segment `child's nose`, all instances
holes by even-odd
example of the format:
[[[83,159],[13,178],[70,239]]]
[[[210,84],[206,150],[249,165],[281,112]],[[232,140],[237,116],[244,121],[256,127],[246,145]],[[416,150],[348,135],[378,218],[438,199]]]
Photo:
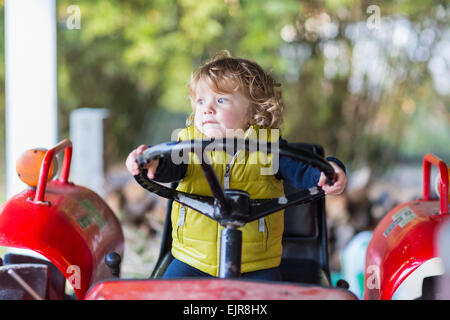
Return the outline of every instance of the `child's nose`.
[[[204,106],[203,114],[211,114],[215,113],[215,109],[214,108],[213,103],[210,102],[208,103]]]

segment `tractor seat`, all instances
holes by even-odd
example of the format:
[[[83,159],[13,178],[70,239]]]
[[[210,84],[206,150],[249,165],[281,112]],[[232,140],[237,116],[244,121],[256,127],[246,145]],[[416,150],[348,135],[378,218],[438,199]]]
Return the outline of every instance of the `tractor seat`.
[[[324,222],[325,220],[324,199],[320,199],[310,203],[292,207],[285,209],[285,228],[282,240],[283,251],[280,269],[283,281],[292,282],[314,284],[330,286],[330,281],[327,250],[327,240]],[[285,190],[290,187],[285,185]]]
[[[321,198],[305,204],[290,207],[285,209],[284,220],[284,231],[282,240],[283,252],[280,267],[283,281],[316,284],[327,286],[331,285],[328,260],[328,243],[326,221],[325,198]],[[307,148],[311,151],[324,157],[324,149],[319,145],[300,143],[289,143],[289,146]],[[298,191],[284,180],[284,186],[285,194],[291,194]]]

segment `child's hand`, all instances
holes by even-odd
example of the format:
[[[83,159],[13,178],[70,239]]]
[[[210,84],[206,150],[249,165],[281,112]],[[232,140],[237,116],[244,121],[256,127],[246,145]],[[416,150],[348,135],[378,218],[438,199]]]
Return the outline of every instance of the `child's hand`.
[[[319,181],[317,185],[321,187],[325,192],[326,195],[337,195],[341,194],[344,190],[346,186],[347,182],[347,178],[345,172],[335,163],[331,161],[329,162],[334,169],[336,174],[336,180],[334,184],[333,185],[329,185],[325,183],[327,179],[325,175],[322,171]]]
[[[128,156],[126,160],[126,166],[128,170],[131,174],[136,175],[140,173],[139,167],[136,161],[137,156],[143,153],[143,151],[148,148],[147,147],[146,145],[140,145],[140,146],[131,152]],[[147,175],[149,179],[153,179],[157,168],[159,163],[158,159],[149,162],[145,167],[148,171]]]

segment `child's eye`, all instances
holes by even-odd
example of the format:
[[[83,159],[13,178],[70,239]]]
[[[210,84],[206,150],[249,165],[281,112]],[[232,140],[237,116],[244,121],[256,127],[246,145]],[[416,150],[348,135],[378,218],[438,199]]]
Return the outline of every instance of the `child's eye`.
[[[227,102],[227,99],[223,98],[218,98],[218,103],[222,104]]]
[[[204,103],[204,99],[197,99],[197,103],[201,105],[202,104]]]

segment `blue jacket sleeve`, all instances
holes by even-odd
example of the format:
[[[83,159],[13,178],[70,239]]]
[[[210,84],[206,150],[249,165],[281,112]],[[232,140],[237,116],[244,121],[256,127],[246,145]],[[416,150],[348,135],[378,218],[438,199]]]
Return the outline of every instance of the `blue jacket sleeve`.
[[[280,156],[279,165],[279,170],[276,176],[278,179],[282,179],[287,181],[290,185],[297,189],[307,189],[317,185],[320,177],[320,171],[317,169],[302,162],[297,161],[289,157]]]
[[[169,157],[159,158],[159,163],[157,168],[155,172],[155,175],[153,180],[159,182],[164,183],[178,181],[182,179],[185,175],[187,170],[187,164],[183,163],[177,165],[173,163]],[[151,147],[150,145],[147,147]]]
[[[307,189],[317,185],[318,181],[319,182],[321,171],[307,164],[300,161],[295,160],[289,157],[280,156],[279,163],[279,169],[276,175],[275,174],[276,178],[285,180],[292,186],[297,189]],[[343,169],[344,173],[346,170],[345,165],[338,159],[334,157],[327,157],[326,160],[334,162]],[[280,138],[280,145],[288,142]]]

